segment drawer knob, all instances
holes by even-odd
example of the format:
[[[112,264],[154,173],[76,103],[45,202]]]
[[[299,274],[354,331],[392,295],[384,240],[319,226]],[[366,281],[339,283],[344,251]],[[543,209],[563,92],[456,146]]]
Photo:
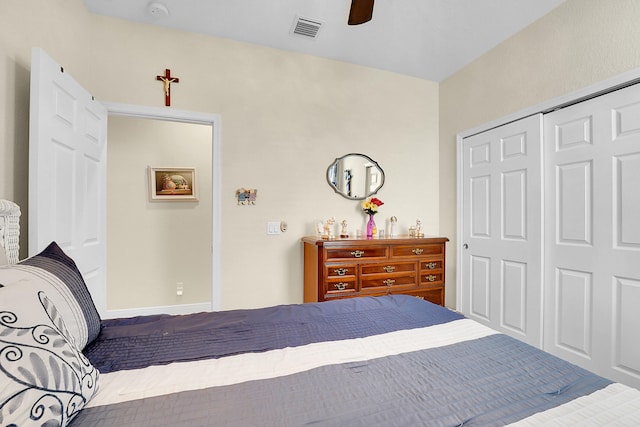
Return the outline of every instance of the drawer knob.
[[[430,282],[432,282],[436,280],[437,276],[433,275],[427,275],[429,276],[425,276],[425,279]]]
[[[394,271],[396,267],[394,266],[387,266],[383,267],[383,270],[388,273],[390,273]]]
[[[395,282],[395,280],[391,279],[387,279],[383,281],[384,284],[388,286],[392,286]]]
[[[434,262],[430,262],[426,264],[425,263],[426,268],[431,269],[435,269],[437,266],[438,265]]]
[[[347,285],[347,283],[340,282],[335,284],[334,283],[334,287],[338,290],[342,290],[341,291],[346,289]]]
[[[354,250],[356,251],[352,251],[351,254],[352,255],[356,258],[359,258],[363,256],[365,252],[360,250]]]
[[[412,252],[413,253],[416,255],[421,255],[423,253],[423,249],[419,248],[415,248],[417,249],[413,249]]]
[[[344,268],[337,268],[339,269],[335,269],[334,272],[335,273],[339,276],[345,276],[348,271],[348,269]]]

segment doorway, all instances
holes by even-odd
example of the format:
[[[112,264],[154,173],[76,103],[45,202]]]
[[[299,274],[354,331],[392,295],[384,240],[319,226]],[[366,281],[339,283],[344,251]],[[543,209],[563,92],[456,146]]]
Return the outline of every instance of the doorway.
[[[107,179],[108,268],[107,272],[109,317],[159,313],[180,314],[220,308],[220,168],[219,117],[214,115],[140,106],[104,103],[109,113]],[[149,167],[195,167],[197,201],[150,201]],[[136,183],[129,190],[125,188],[129,179]]]

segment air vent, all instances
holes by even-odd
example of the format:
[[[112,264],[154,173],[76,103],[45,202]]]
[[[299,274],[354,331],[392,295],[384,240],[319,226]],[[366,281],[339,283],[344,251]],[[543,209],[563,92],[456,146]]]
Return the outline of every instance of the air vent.
[[[323,23],[313,19],[303,18],[298,16],[295,20],[291,33],[295,35],[300,36],[307,38],[315,39],[317,36]]]

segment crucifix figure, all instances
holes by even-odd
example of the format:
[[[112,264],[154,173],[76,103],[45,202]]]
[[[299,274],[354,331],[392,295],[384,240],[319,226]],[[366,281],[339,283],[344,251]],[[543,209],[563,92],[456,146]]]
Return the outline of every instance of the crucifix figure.
[[[170,87],[171,83],[179,83],[179,78],[171,76],[170,69],[165,69],[165,74],[156,76],[156,80],[163,82],[164,86],[165,102],[165,106],[170,106]]]

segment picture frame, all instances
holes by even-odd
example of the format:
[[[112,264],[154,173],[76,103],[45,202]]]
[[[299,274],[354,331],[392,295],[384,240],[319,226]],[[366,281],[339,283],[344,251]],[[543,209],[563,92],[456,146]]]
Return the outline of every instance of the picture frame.
[[[156,167],[148,166],[149,184],[149,197],[151,201],[198,201],[197,194],[196,167]]]

